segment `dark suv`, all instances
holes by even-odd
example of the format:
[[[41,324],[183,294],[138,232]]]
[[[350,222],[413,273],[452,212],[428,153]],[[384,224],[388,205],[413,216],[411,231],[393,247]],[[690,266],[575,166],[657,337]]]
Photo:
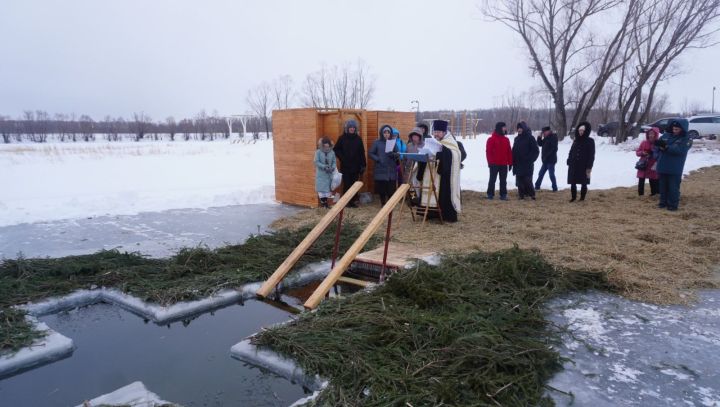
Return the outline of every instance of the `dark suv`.
[[[651,128],[656,127],[660,129],[660,134],[664,133],[667,130],[669,123],[673,120],[681,119],[678,117],[671,117],[669,118],[662,118],[650,124],[641,126],[642,131],[645,132]]]
[[[599,137],[616,137],[618,132],[620,128],[620,124],[617,120],[606,124],[601,124],[598,126],[597,133]],[[637,136],[632,132],[636,127],[629,123],[628,123],[626,128],[626,132],[634,137]]]

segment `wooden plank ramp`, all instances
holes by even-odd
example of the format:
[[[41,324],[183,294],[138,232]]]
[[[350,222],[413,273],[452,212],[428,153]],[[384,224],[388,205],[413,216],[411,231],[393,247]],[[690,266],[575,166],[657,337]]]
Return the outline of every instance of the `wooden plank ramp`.
[[[293,251],[262,286],[257,292],[257,296],[264,298],[268,296],[282,280],[302,256],[327,228],[350,201],[350,200],[363,186],[363,182],[357,181],[353,185],[308,234],[305,238]]]
[[[412,245],[394,242],[390,242],[389,245],[386,263],[388,267],[401,269],[414,263],[413,259],[425,258],[433,255],[436,253],[428,250],[421,250]],[[372,264],[377,264],[381,265],[383,261],[384,246],[382,245],[374,249],[358,254],[354,261],[361,262]]]
[[[329,274],[305,303],[304,305],[306,309],[315,309],[324,298],[327,293],[347,269],[372,236],[379,228],[398,203],[403,199],[409,188],[409,184],[402,184],[391,197],[371,221],[359,237],[336,264]]]

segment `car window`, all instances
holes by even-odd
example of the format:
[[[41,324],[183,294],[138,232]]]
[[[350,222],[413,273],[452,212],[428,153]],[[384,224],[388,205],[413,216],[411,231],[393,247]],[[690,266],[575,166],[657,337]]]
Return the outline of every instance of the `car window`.
[[[714,117],[713,119],[713,123],[720,123],[720,117]]]
[[[712,123],[712,118],[708,117],[703,117],[701,118],[697,118],[690,120],[690,123]]]
[[[662,126],[663,126],[667,125],[668,121],[668,119],[662,119],[655,123],[657,127]]]

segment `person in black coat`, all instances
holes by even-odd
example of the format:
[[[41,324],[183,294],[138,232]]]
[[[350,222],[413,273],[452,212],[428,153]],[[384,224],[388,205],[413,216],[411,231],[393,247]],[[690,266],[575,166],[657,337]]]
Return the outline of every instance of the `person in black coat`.
[[[571,147],[567,161],[568,169],[568,182],[571,186],[571,203],[577,200],[577,184],[581,184],[581,192],[580,201],[584,200],[587,194],[587,186],[590,182],[591,171],[594,163],[595,155],[595,145],[594,140],[590,137],[591,127],[588,122],[582,122],[577,127],[575,131],[575,138]]]
[[[530,129],[526,123],[523,121],[517,124],[517,135],[514,140],[512,150],[512,167],[513,173],[516,177],[516,184],[518,188],[519,196],[521,200],[528,196],[535,201],[535,191],[533,187],[532,178],[534,171],[534,163],[537,159],[539,155],[539,149],[536,141]]]
[[[550,127],[543,127],[542,132],[537,138],[537,143],[541,148],[541,159],[542,163],[537,180],[535,183],[535,189],[539,190],[541,186],[545,173],[549,172],[553,192],[558,190],[555,174],[555,165],[557,162],[558,138],[556,134],[552,132]]]
[[[343,192],[347,192],[354,183],[363,175],[366,168],[366,161],[364,145],[359,134],[357,123],[353,120],[348,120],[345,124],[343,133],[339,138],[334,148],[336,158],[340,160],[340,171],[342,174],[343,188]],[[347,207],[357,207],[357,193],[351,200]]]

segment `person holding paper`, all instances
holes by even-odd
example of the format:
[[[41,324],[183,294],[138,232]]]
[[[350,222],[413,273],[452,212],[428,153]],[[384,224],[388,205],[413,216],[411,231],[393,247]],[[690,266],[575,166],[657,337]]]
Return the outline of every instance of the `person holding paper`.
[[[380,197],[381,205],[385,205],[389,196],[395,192],[397,177],[397,149],[394,138],[392,140],[392,128],[388,125],[382,125],[379,131],[379,138],[374,142],[369,151],[370,158],[375,162],[373,178],[374,179],[375,191]]]
[[[435,151],[434,156],[438,162],[437,171],[438,175],[434,177],[436,186],[438,190],[439,205],[443,221],[452,222],[457,222],[458,215],[461,211],[460,176],[461,151],[455,138],[447,132],[448,122],[443,120],[435,120],[433,123],[433,135],[434,139],[425,139],[425,147],[421,150]],[[429,183],[430,177],[428,173],[430,166],[424,168],[423,183]],[[425,202],[432,206],[429,196]]]

